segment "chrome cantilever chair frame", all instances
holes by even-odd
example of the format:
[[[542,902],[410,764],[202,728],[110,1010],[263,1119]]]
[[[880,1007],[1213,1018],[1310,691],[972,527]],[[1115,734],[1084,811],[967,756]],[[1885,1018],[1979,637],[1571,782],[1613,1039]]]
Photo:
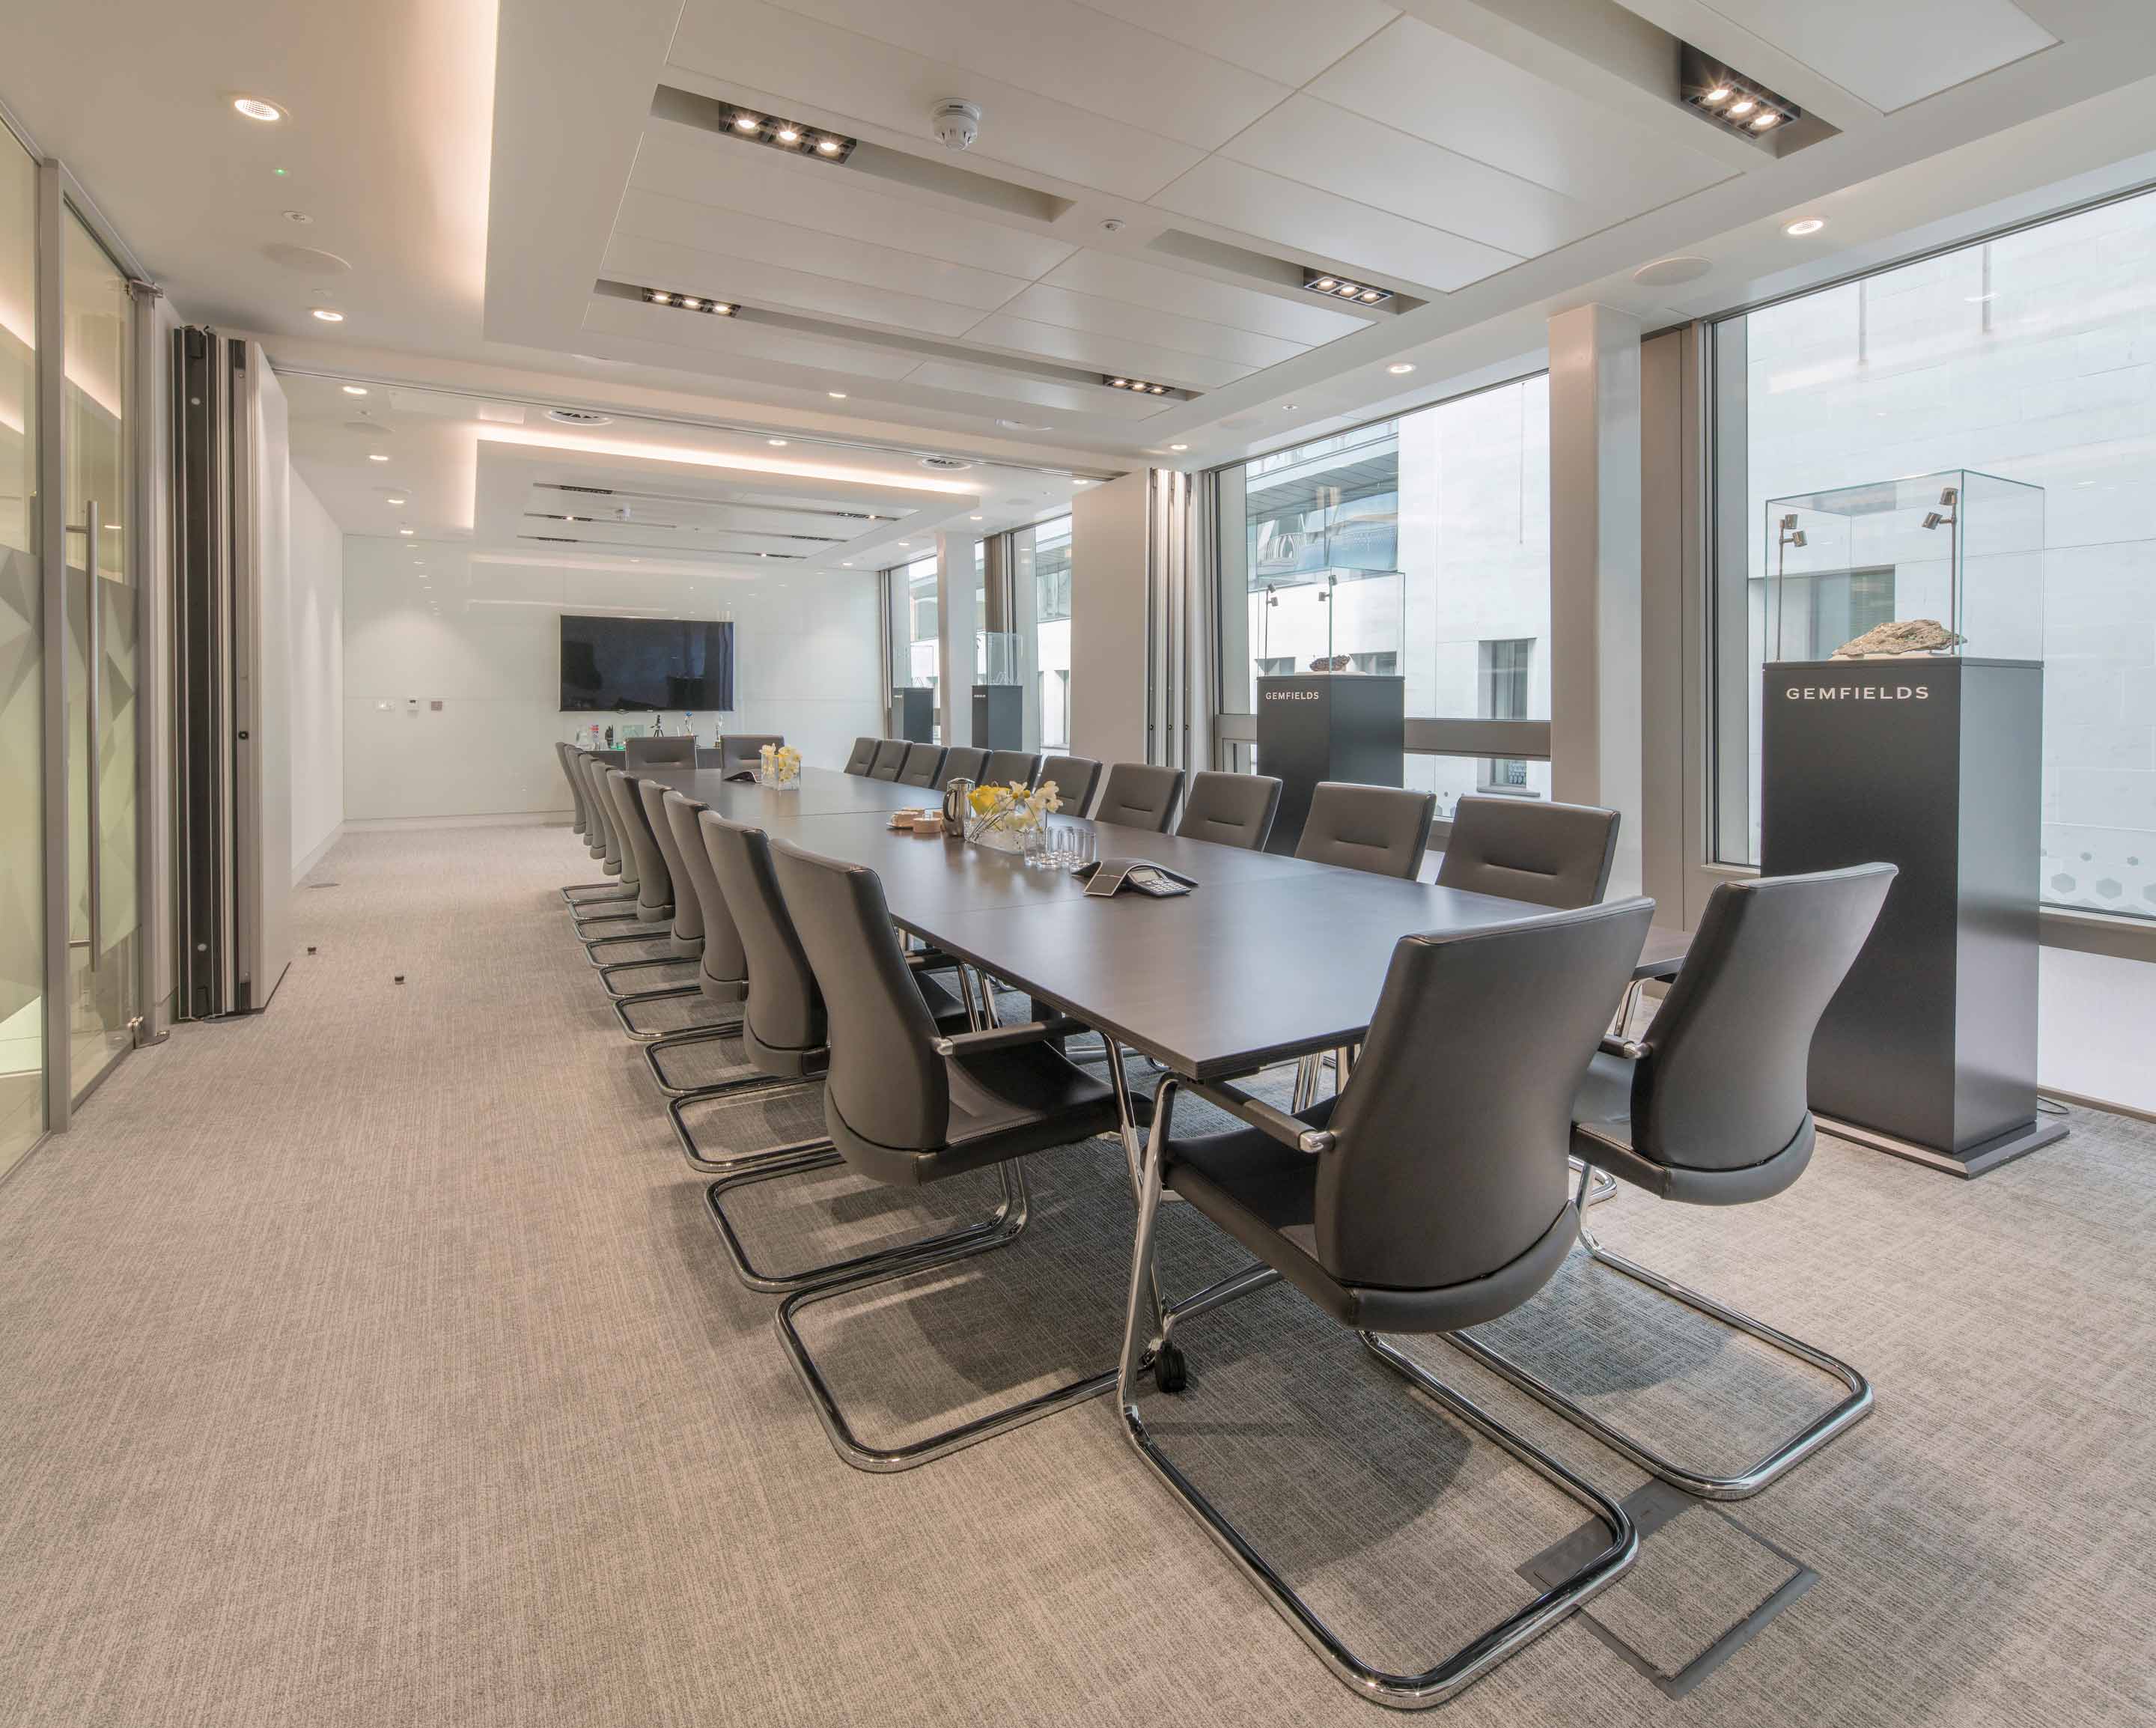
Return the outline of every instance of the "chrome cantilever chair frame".
[[[1449,1342],[1642,1469],[1701,1499],[1727,1502],[1753,1497],[1871,1412],[1875,1401],[1873,1389],[1863,1373],[1831,1355],[1674,1281],[1604,1247],[1586,1225],[1584,1206],[1578,1237],[1591,1261],[1840,1381],[1846,1393],[1834,1406],[1745,1470],[1722,1476],[1667,1458],[1635,1437],[1617,1428],[1517,1360],[1476,1338],[1471,1330],[1446,1335]]]
[[[1474,1431],[1493,1442],[1587,1509],[1610,1531],[1610,1542],[1581,1566],[1431,1668],[1413,1674],[1390,1672],[1360,1657],[1166,1454],[1146,1427],[1137,1402],[1139,1379],[1168,1350],[1173,1325],[1278,1280],[1279,1273],[1262,1262],[1248,1267],[1163,1311],[1148,1341],[1142,1320],[1148,1304],[1147,1281],[1156,1275],[1155,1227],[1163,1196],[1161,1173],[1174,1097],[1188,1083],[1171,1073],[1157,1093],[1141,1195],[1116,1398],[1127,1438],[1150,1468],[1181,1500],[1277,1612],[1351,1690],[1372,1702],[1398,1710],[1419,1710],[1444,1704],[1615,1581],[1635,1561],[1638,1532],[1621,1506],[1372,1331],[1358,1335],[1373,1355]],[[1284,1129],[1302,1130],[1306,1124],[1284,1116],[1277,1127],[1252,1114],[1244,1118],[1291,1145]],[[1194,1084],[1188,1088],[1212,1103],[1244,1096]]]

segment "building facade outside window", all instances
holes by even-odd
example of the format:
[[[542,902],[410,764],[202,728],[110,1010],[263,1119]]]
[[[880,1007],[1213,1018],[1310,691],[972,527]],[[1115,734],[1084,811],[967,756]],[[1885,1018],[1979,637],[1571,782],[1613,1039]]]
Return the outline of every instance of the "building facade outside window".
[[[1715,423],[1715,853],[1724,862],[1758,861],[1760,671],[1768,652],[1766,501],[1960,468],[2041,489],[2042,549],[2020,579],[2041,584],[2045,673],[2042,885],[2048,903],[2156,919],[2156,196],[2143,195],[2079,213],[1716,323],[1712,329]],[[1896,570],[1876,561],[1815,575],[1806,585],[1812,651],[1823,655],[1875,623],[1932,608],[1895,592]],[[1981,620],[1969,623],[1969,653],[1987,652]]]
[[[1310,670],[1323,661],[1341,671],[1403,676],[1410,718],[1548,717],[1549,601],[1548,378],[1539,374],[1252,460],[1221,472],[1221,712],[1250,715],[1256,676]],[[1435,793],[1445,818],[1460,795],[1489,789],[1495,777],[1514,795],[1548,797],[1548,764],[1412,754],[1406,764],[1408,784]],[[1488,652],[1501,644],[1508,671],[1494,683]],[[1228,759],[1248,765],[1253,753],[1233,748]]]

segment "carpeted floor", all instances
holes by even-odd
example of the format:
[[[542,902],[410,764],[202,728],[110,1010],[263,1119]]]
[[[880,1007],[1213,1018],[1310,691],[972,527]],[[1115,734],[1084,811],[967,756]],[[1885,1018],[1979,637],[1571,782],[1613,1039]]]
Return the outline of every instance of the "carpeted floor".
[[[554,888],[593,872],[565,831],[496,827],[347,836],[295,899],[300,957],[265,1017],[180,1032],[126,1062],[77,1121],[0,1185],[0,1724],[153,1725],[496,1725],[1372,1723],[1135,1459],[1102,1401],[901,1477],[869,1477],[838,1462],[776,1344],[769,1299],[737,1284],[637,1052],[620,1034]],[[1595,1214],[1610,1242],[1858,1362],[1880,1387],[1876,1417],[1758,1499],[1663,1523],[1626,1581],[1445,1710],[1455,1724],[2101,1724],[2154,1719],[2156,1288],[2156,1128],[2083,1113],[2066,1143],[1973,1185],[1827,1142],[1803,1182],[1773,1203],[1714,1213],[1625,1195]],[[1276,1288],[1193,1324],[1191,1391],[1147,1406],[1166,1444],[1352,1638],[1388,1661],[1427,1663],[1532,1592],[1519,1569],[1580,1524],[1578,1509],[1482,1441],[1471,1443],[1290,1293]],[[1103,1141],[1034,1161],[1031,1228],[1000,1253],[810,1310],[806,1326],[860,1429],[892,1439],[1111,1359],[1132,1217],[1117,1149]],[[1690,1324],[1578,1263],[1502,1333],[1646,1433],[1732,1462],[1827,1393],[1826,1383]],[[899,1201],[827,1174],[742,1193],[738,1216],[757,1253],[782,1266],[992,1204],[987,1184]],[[1643,1478],[1439,1344],[1416,1353],[1602,1485],[1629,1494]],[[1165,1271],[1184,1290],[1235,1261],[1201,1220],[1177,1206],[1165,1225]],[[814,1103],[698,1114],[700,1133],[741,1146],[813,1125]],[[1688,1691],[1661,1685],[1779,1589],[1787,1607]]]

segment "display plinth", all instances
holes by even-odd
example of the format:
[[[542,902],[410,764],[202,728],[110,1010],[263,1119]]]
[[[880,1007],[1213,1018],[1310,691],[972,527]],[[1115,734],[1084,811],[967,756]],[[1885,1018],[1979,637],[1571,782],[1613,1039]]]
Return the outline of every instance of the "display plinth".
[[[1823,1125],[1870,1146],[1969,1176],[2061,1138],[2065,1126],[2037,1118],[2036,1073],[2042,666],[2038,661],[1947,658],[1774,662],[1763,668],[1762,871],[1773,877],[1885,861],[1899,868],[1872,933],[1819,1026],[1810,1058],[1810,1101]]]
[[[894,736],[911,742],[927,743],[932,742],[936,719],[936,691],[925,687],[902,687],[893,691]]]
[[[972,689],[971,743],[973,748],[993,750],[1021,750],[1024,747],[1024,689],[1015,685],[974,686]]]
[[[1260,771],[1283,781],[1279,810],[1265,849],[1275,853],[1292,854],[1301,836],[1315,788],[1322,781],[1341,781],[1399,787],[1404,782],[1404,679],[1397,676],[1348,673],[1315,673],[1306,675],[1260,676],[1256,681],[1256,743]]]

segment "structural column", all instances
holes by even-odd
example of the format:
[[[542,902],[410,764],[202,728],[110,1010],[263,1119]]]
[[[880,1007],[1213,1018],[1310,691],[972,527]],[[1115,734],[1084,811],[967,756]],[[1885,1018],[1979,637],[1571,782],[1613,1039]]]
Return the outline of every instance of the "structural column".
[[[1642,882],[1643,767],[1642,747],[1641,396],[1640,326],[1635,317],[1592,304],[1558,315],[1549,321],[1552,784],[1556,800],[1614,807],[1622,816],[1610,896],[1637,893]]]
[[[939,648],[938,708],[942,741],[945,748],[970,743],[975,669],[975,635],[979,625],[976,599],[976,558],[980,542],[978,536],[940,532],[937,537],[937,579]]]

